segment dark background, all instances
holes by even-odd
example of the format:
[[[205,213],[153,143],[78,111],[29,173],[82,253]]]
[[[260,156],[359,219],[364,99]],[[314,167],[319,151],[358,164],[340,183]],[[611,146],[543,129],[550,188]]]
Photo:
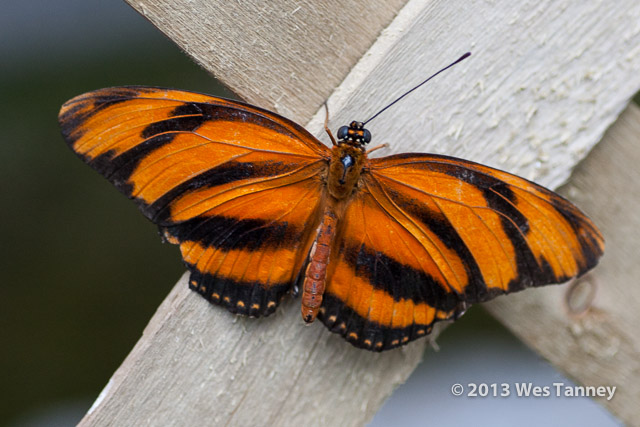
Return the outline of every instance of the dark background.
[[[0,155],[1,235],[0,336],[0,425],[71,425],[79,420],[140,336],[144,326],[184,270],[177,247],[160,243],[155,226],[141,216],[133,204],[101,177],[76,158],[62,141],[57,124],[59,106],[73,96],[102,87],[136,84],[167,86],[226,96],[232,96],[144,19],[122,1],[68,0],[54,2],[5,0],[0,18]],[[577,421],[577,417],[600,425],[616,423],[602,409],[587,399],[511,400],[508,406],[498,400],[472,401],[451,397],[449,386],[473,378],[478,381],[566,381],[478,308],[474,308],[439,340],[441,352],[429,354],[406,386],[398,390],[373,421],[378,426],[406,415],[405,424],[439,423],[445,425],[472,413],[484,413],[493,420],[497,409],[507,424],[526,415],[531,422],[538,416]],[[425,403],[432,400],[425,419]]]

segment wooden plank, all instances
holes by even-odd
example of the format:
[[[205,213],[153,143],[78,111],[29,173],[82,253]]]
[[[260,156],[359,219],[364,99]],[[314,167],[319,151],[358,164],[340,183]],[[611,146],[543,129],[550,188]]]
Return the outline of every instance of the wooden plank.
[[[554,185],[566,178],[577,161],[589,151],[640,85],[640,6],[633,0],[622,0],[613,4],[590,4],[565,1],[529,2],[432,1],[412,0],[406,5],[332,95],[329,102],[335,126],[368,116],[413,84],[468,49],[475,55],[371,124],[375,140],[392,142],[392,151],[426,151],[443,152],[487,163]],[[379,355],[352,348],[318,324],[303,329],[296,301],[287,303],[271,318],[257,320],[237,318],[187,290],[184,278],[160,307],[139,342],[116,373],[82,425],[146,425],[169,421],[176,426],[209,423],[244,425],[263,424],[360,425],[371,417],[396,384],[401,383],[419,362],[426,340]],[[201,62],[247,99],[262,105],[293,106],[296,120],[309,118],[309,110],[297,106],[316,105],[335,80],[326,71],[343,51],[325,29],[305,20],[313,15],[286,13],[288,2],[259,3],[268,16],[287,16],[286,25],[270,26],[272,31],[291,26],[309,31],[297,38],[290,34],[283,44],[276,38],[262,50],[256,48],[266,35],[242,30],[254,26],[255,14],[226,2],[138,0],[134,5],[193,55],[202,55]],[[311,67],[295,54],[312,43],[329,45],[317,66]],[[237,52],[251,52],[239,66],[220,68]],[[362,27],[342,25],[339,31],[350,31],[343,41],[350,42]],[[320,135],[320,111],[307,127]],[[275,93],[270,84],[272,78],[294,74],[296,79],[279,80]],[[527,324],[528,314],[524,310],[519,318],[507,321]],[[226,9],[222,23],[213,10]],[[249,84],[242,76],[257,69]],[[285,61],[279,49],[291,50]],[[343,12],[330,8],[332,18]],[[367,10],[362,1],[358,10]]]
[[[574,283],[545,289],[537,289],[486,304],[487,308],[525,342],[561,370],[582,384],[591,386],[606,385],[617,387],[615,397],[608,401],[603,398],[597,399],[628,425],[635,425],[640,417],[640,335],[637,330],[640,320],[640,287],[636,285],[640,274],[638,259],[640,252],[640,171],[640,109],[632,103],[586,159],[576,169],[569,183],[561,188],[561,193],[575,201],[591,215],[605,235],[607,247],[604,258],[597,269]]]
[[[199,64],[248,102],[279,112],[296,121],[305,122],[321,105],[337,85],[342,81],[353,65],[369,48],[382,29],[388,25],[407,0],[387,0],[383,2],[367,2],[360,0],[314,0],[264,2],[260,1],[243,1],[231,2],[204,0],[177,1],[173,0],[125,0],[160,29]]]
[[[495,1],[489,5],[481,1],[411,1],[328,100],[334,127],[355,119],[364,120],[416,83],[468,50],[474,53],[471,57],[410,96],[367,126],[373,135],[373,143],[390,142],[391,149],[378,155],[403,152],[432,152],[469,159],[515,173],[551,188],[557,187],[568,179],[572,169],[602,137],[640,87],[640,3],[631,1],[609,5],[567,1],[531,2]],[[307,127],[320,135],[325,110],[320,109]]]
[[[81,425],[154,425],[169,419],[172,425],[304,425],[358,425],[371,418],[394,387],[404,381],[422,358],[423,342],[415,343],[402,350],[377,354],[355,349],[317,323],[307,328],[301,324],[298,301],[285,302],[275,315],[262,320],[238,317],[211,305],[189,289],[186,274],[178,283],[160,307],[145,330],[141,339],[115,374]]]

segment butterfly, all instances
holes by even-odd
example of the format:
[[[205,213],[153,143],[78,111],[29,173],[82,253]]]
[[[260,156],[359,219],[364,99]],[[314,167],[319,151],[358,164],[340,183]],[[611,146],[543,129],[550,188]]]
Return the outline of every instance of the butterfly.
[[[165,240],[178,246],[190,274],[189,287],[211,302],[242,315],[257,317],[271,315],[285,295],[301,293],[301,315],[307,324],[317,318],[356,347],[377,351],[394,348],[430,333],[435,322],[458,318],[468,305],[527,288],[566,281],[594,268],[605,247],[600,230],[577,208],[562,197],[534,183],[505,172],[465,160],[434,154],[401,154],[369,159],[366,147],[372,136],[359,121],[339,129],[330,149],[299,125],[273,112],[243,103],[192,92],[161,88],[132,86],[103,89],[77,96],[63,105],[59,117],[62,134],[73,151],[136,203],[145,216],[158,225]]]

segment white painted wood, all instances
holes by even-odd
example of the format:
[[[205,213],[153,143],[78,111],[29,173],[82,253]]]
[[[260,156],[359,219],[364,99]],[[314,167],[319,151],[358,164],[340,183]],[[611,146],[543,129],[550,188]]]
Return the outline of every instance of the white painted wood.
[[[473,56],[377,119],[370,126],[376,142],[390,142],[392,151],[431,151],[464,157],[509,170],[548,185],[558,185],[601,136],[640,85],[640,4],[635,0],[621,0],[617,2],[515,1],[411,0],[329,99],[333,129],[349,120],[367,117],[393,98],[469,49]],[[420,359],[425,340],[379,355],[353,348],[318,324],[303,328],[297,302],[287,302],[271,319],[240,319],[190,293],[183,279],[160,307],[136,347],[114,375],[107,389],[81,425],[220,424],[243,425],[328,425],[360,425],[369,419],[397,383],[403,382]],[[341,28],[349,34],[342,38],[308,20],[318,15],[291,13],[289,2],[225,2],[141,0],[133,4],[227,84],[253,102],[269,107],[276,100],[281,112],[285,105],[315,105],[340,72],[327,76],[326,66],[339,60],[347,44],[363,29],[359,26]],[[526,305],[516,314],[506,314],[501,318],[513,328],[526,330],[532,319]],[[242,31],[254,25],[266,25],[277,34],[283,27],[304,28],[308,33],[290,33],[283,39],[262,32]],[[324,45],[320,66],[310,66],[299,46]],[[256,7],[271,19],[269,23],[254,24]],[[320,135],[320,111],[307,128]],[[242,58],[238,66],[225,66],[236,51]],[[317,9],[323,15],[339,16],[343,10]],[[309,109],[296,110],[295,119],[309,118]],[[279,81],[273,90],[272,78],[296,75]],[[565,354],[562,341],[557,341],[557,354]],[[281,16],[285,25],[276,25],[272,17]],[[367,32],[370,42],[379,30]],[[242,77],[252,72],[251,83]]]

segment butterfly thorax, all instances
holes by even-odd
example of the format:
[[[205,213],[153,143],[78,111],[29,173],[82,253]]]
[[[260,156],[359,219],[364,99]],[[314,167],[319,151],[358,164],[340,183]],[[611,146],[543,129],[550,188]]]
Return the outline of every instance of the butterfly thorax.
[[[363,123],[354,121],[348,126],[342,126],[338,131],[338,143],[333,146],[329,170],[328,186],[329,192],[333,197],[339,200],[347,198],[353,191],[359,179],[366,157],[364,146],[371,140],[371,135],[368,130],[364,129]]]
[[[366,156],[363,149],[359,147],[345,143],[340,143],[333,147],[329,168],[328,182],[327,183],[329,192],[334,198],[341,200],[346,198],[351,195],[359,179]]]

